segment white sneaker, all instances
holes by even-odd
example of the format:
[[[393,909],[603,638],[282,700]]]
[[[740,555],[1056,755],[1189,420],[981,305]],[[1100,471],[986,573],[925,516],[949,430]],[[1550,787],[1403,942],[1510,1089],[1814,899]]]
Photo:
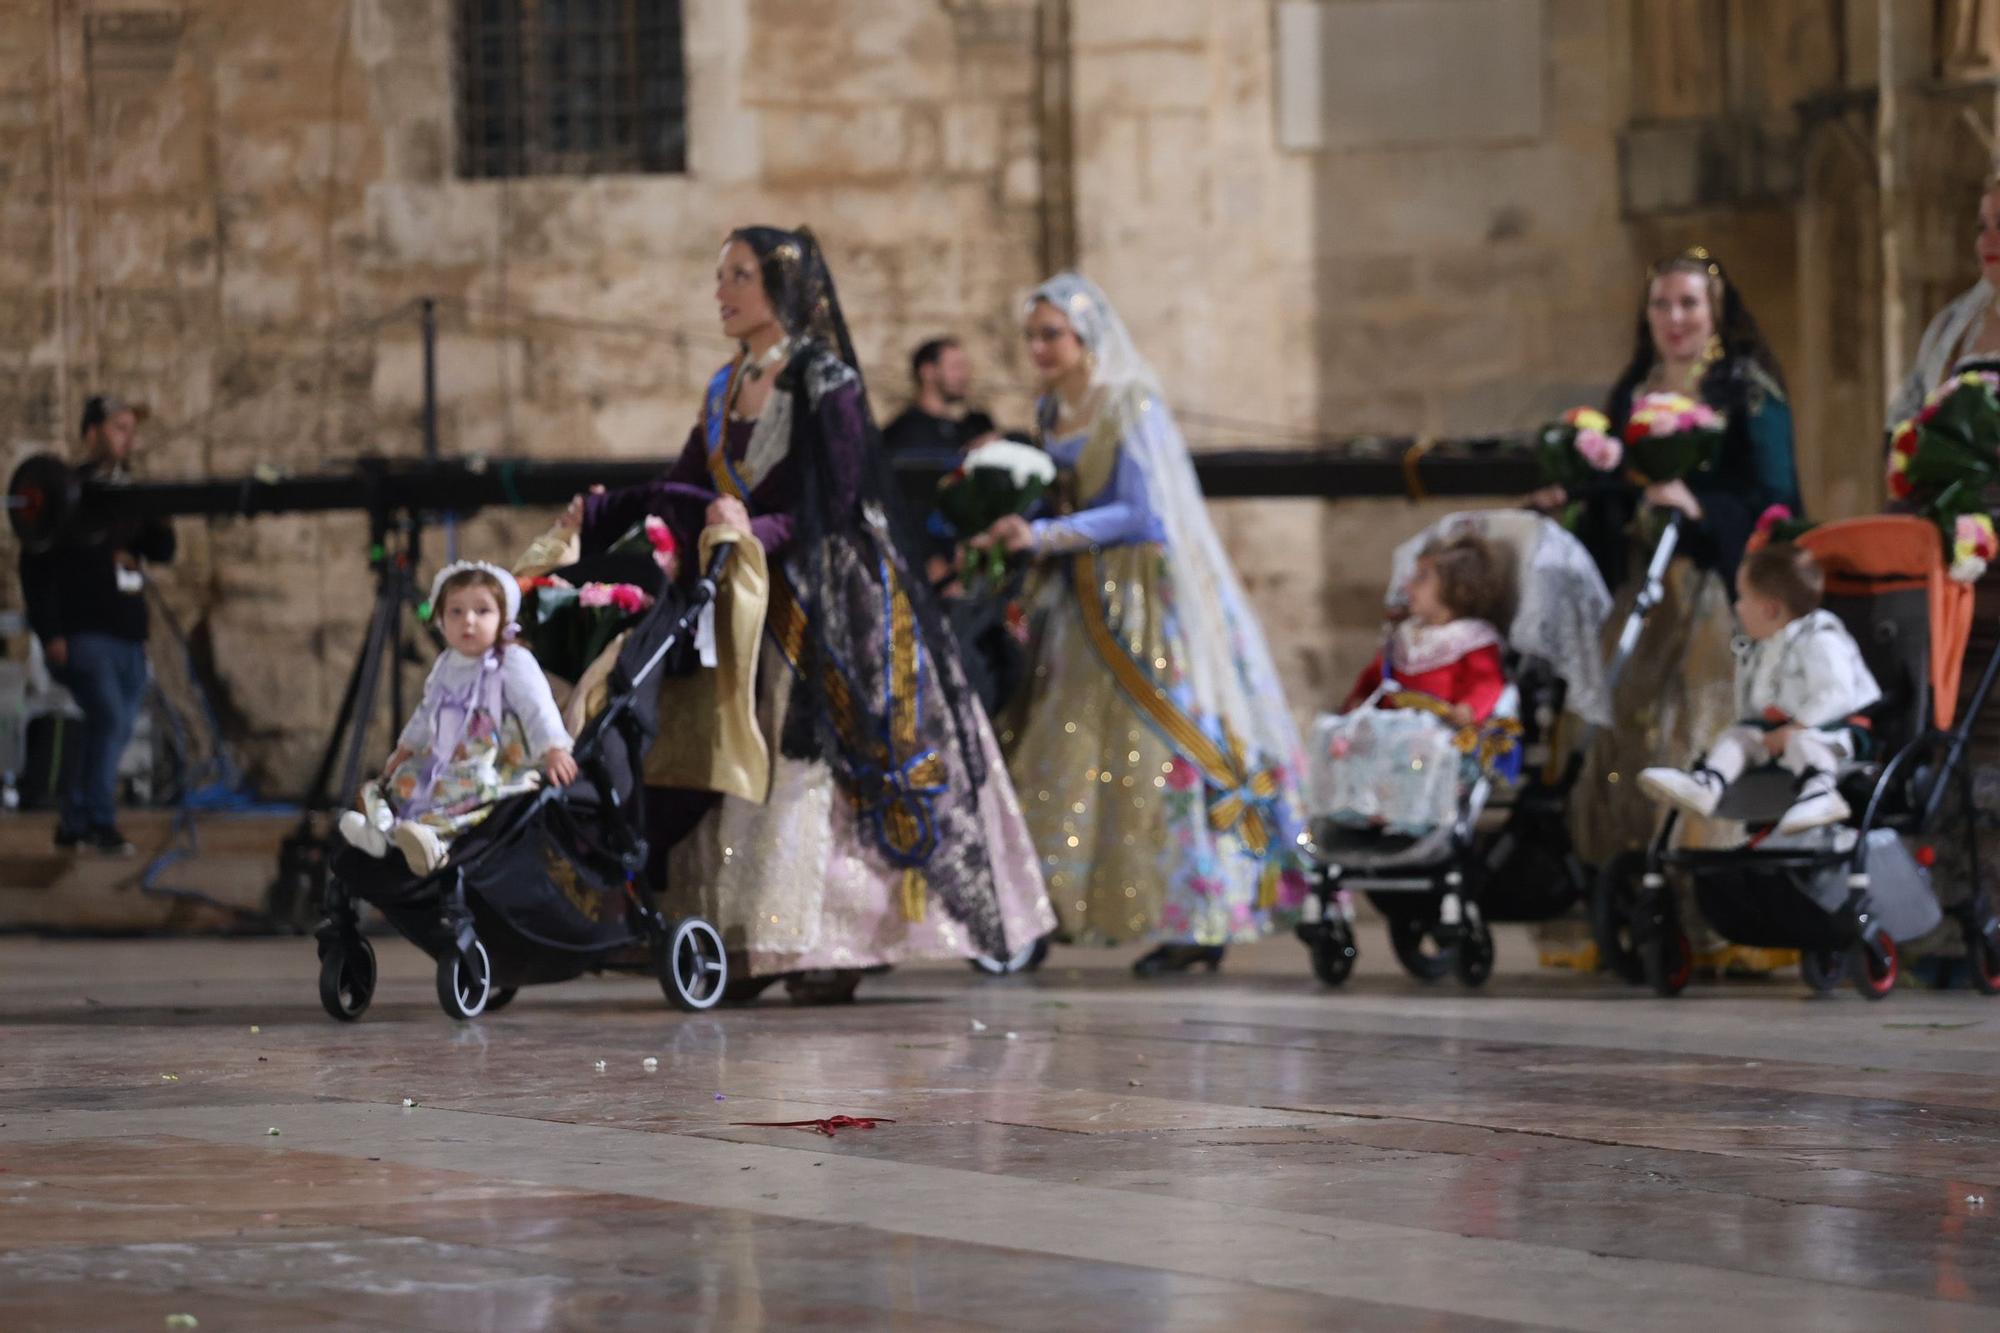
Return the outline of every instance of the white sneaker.
[[[405,858],[412,872],[420,876],[430,874],[445,864],[448,855],[445,845],[434,829],[417,822],[408,820],[397,823],[393,832],[394,842]]]
[[[1643,769],[1638,778],[1638,784],[1642,792],[1654,800],[1670,804],[1690,813],[1705,817],[1712,815],[1726,786],[1717,774],[1704,769],[1691,772],[1665,767]]]
[[[347,843],[370,857],[379,858],[386,857],[389,851],[389,840],[361,811],[347,811],[341,815],[337,823],[338,831]]]
[[[1821,779],[1808,785],[1800,797],[1785,813],[1776,826],[1776,832],[1782,836],[1800,833],[1844,821],[1851,815],[1851,807],[1830,781]]]

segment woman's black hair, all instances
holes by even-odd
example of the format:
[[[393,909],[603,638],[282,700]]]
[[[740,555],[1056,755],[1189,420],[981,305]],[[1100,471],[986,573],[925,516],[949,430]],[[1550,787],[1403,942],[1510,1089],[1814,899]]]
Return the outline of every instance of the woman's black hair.
[[[1694,395],[1722,414],[1726,421],[1722,455],[1706,486],[1698,477],[1688,483],[1699,494],[1739,479],[1754,449],[1749,427],[1756,410],[1768,396],[1785,397],[1783,372],[1734,282],[1706,249],[1695,247],[1652,265],[1641,293],[1632,357],[1614,385],[1604,408],[1615,433],[1622,434],[1638,397],[1660,360],[1648,317],[1652,286],[1661,277],[1675,273],[1693,273],[1705,279],[1719,347],[1715,357],[1692,388]],[[1630,551],[1626,530],[1638,503],[1636,493],[1620,478],[1603,481],[1587,499],[1576,529],[1610,587],[1622,587],[1630,573]],[[1758,513],[1754,508],[1747,513],[1709,514],[1707,523],[1693,526],[1683,537],[1683,552],[1718,571],[1733,590],[1734,567]],[[1795,494],[1781,498],[1796,514],[1803,510]]]
[[[1660,360],[1648,316],[1652,287],[1659,278],[1675,273],[1690,273],[1705,278],[1721,354],[1705,369],[1701,382],[1702,398],[1730,405],[1732,383],[1748,387],[1747,368],[1754,367],[1784,392],[1784,380],[1781,368],[1734,282],[1706,249],[1696,247],[1651,266],[1639,302],[1633,353],[1612,390],[1610,417],[1620,430],[1630,415],[1633,400]]]
[[[860,537],[871,509],[886,521],[892,539],[879,554],[897,573],[897,582],[909,599],[924,649],[937,670],[973,790],[955,796],[973,803],[986,776],[985,753],[979,738],[978,701],[967,684],[945,618],[926,579],[902,567],[899,551],[918,549],[906,539],[911,532],[868,399],[866,384],[832,276],[811,230],[748,226],[731,231],[729,241],[741,241],[757,255],[764,287],[780,324],[797,343],[774,387],[794,396],[791,449],[800,469],[800,499],[794,514],[794,551],[788,559],[801,598],[813,610],[814,649],[849,661],[874,646],[840,642],[850,621],[840,610],[849,588],[829,562],[829,537]],[[815,397],[809,377],[829,369],[822,361],[830,356],[852,371],[856,381],[863,444],[856,503],[841,505],[821,431],[815,428]],[[781,748],[788,757],[823,759],[838,765],[848,757],[836,730],[822,670],[801,671],[781,737]],[[871,733],[887,724],[876,700],[857,700],[857,726]]]

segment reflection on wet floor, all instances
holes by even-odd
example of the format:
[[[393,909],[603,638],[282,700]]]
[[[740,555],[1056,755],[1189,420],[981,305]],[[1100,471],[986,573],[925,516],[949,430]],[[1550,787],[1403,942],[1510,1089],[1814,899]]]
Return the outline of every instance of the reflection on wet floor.
[[[2000,1009],[1967,993],[1810,999],[1789,979],[1701,988],[1667,1002],[1591,978],[1503,972],[1484,994],[1424,987],[1372,966],[1339,995],[1319,991],[1289,940],[1235,953],[1219,976],[1133,983],[1119,954],[1059,950],[1037,976],[996,981],[955,968],[870,979],[855,1005],[807,1011],[778,1000],[693,1018],[665,1011],[648,983],[617,978],[524,993],[507,1012],[457,1026],[438,1013],[421,956],[385,941],[383,991],[363,1023],[339,1027],[318,1011],[309,941],[48,943],[0,940],[0,1329],[160,1329],[176,1313],[213,1328],[1387,1328],[1992,1327],[2000,1313]],[[894,1121],[836,1133],[746,1124],[839,1115]]]

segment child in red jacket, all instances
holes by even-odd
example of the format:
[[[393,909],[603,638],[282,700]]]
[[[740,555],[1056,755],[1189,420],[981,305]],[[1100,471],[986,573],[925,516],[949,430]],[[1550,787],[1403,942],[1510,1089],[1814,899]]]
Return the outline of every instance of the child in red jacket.
[[[1432,543],[1423,550],[1405,590],[1407,612],[1393,627],[1388,645],[1361,674],[1342,709],[1347,711],[1368,700],[1389,676],[1401,691],[1428,696],[1446,705],[1439,713],[1460,727],[1488,720],[1507,686],[1502,666],[1504,627],[1513,617],[1512,571],[1505,557],[1480,536],[1468,534]]]
[[[1420,835],[1452,818],[1462,766],[1457,732],[1489,722],[1508,687],[1501,658],[1514,604],[1513,571],[1506,555],[1478,535],[1464,534],[1426,546],[1405,589],[1406,609],[1391,631],[1387,645],[1357,680],[1340,716],[1321,719],[1315,750],[1320,808],[1341,822],[1379,827],[1395,833]]]

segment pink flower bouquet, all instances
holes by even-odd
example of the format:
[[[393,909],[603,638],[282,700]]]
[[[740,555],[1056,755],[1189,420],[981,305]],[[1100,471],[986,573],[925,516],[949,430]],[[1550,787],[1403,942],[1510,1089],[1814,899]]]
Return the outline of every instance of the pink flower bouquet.
[[[522,637],[545,671],[567,680],[576,681],[607,645],[653,604],[652,595],[633,584],[594,582],[577,587],[559,578],[523,579]]]
[[[1712,468],[1719,453],[1727,421],[1712,408],[1685,395],[1670,393],[1647,394],[1635,403],[1624,432],[1627,467],[1645,484],[1682,480],[1695,473]]]
[[[1594,475],[1616,472],[1623,459],[1625,447],[1611,431],[1611,423],[1603,413],[1593,408],[1579,407],[1566,412],[1556,421],[1544,427],[1537,437],[1537,458],[1547,483],[1574,490]]]

